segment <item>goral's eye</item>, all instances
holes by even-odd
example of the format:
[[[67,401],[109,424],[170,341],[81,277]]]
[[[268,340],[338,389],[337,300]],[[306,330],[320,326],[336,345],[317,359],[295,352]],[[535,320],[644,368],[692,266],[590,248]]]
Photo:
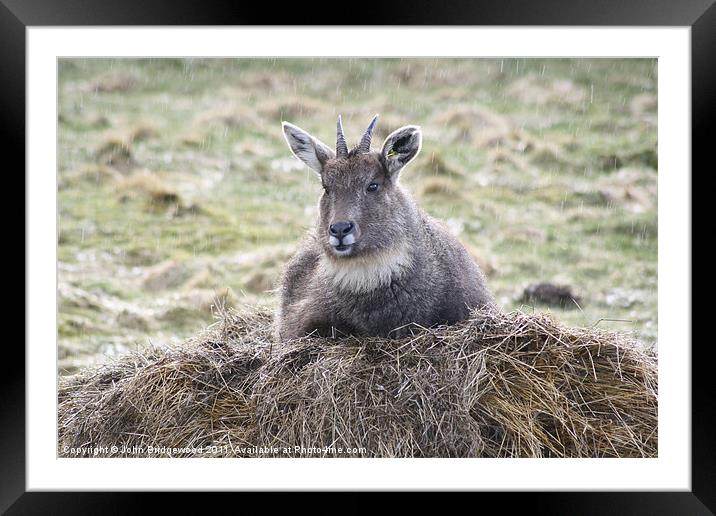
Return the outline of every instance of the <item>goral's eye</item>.
[[[374,192],[378,190],[379,186],[377,183],[373,182],[368,185],[367,190],[369,192]]]
[[[328,187],[324,185],[323,187],[325,194],[329,195],[328,194],[330,193]]]

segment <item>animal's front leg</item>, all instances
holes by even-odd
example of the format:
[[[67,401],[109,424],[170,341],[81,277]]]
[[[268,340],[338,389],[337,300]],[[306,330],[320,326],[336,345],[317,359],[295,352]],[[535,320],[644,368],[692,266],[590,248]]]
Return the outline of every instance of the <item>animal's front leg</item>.
[[[312,311],[296,314],[302,319],[298,325],[300,329],[302,336],[310,335],[328,338],[335,338],[344,337],[349,335],[355,333],[352,328],[340,321],[337,321],[332,310],[327,310],[325,306],[318,307],[314,306]]]

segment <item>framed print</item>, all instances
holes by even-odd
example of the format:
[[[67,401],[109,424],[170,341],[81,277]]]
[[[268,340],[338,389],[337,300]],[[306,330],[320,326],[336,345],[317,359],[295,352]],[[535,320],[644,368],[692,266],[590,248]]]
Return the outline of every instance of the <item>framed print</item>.
[[[532,491],[546,511],[653,513],[709,513],[714,508],[712,427],[705,417],[712,405],[704,380],[709,357],[691,338],[691,169],[703,162],[713,77],[714,6],[695,1],[676,8],[548,2],[537,13],[489,3],[442,8],[416,4],[410,16],[359,16],[349,25],[318,25],[290,8],[267,18],[211,5],[197,14],[187,2],[160,6],[103,5],[89,10],[69,1],[52,5],[3,3],[3,107],[12,130],[6,141],[26,168],[26,338],[24,379],[5,377],[3,507],[18,514],[60,504],[75,513],[119,501],[85,494],[68,499],[62,491],[149,491],[355,490]]]

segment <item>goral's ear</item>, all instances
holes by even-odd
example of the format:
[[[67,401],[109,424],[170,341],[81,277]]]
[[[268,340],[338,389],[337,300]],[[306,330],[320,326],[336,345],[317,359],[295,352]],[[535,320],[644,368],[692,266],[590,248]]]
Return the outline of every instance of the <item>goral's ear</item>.
[[[422,134],[419,126],[409,125],[396,130],[387,137],[383,145],[381,153],[387,170],[390,175],[396,174],[412,160],[416,157],[420,150],[422,141]]]
[[[329,147],[302,129],[290,123],[284,121],[282,124],[283,132],[290,149],[295,156],[320,175],[324,165],[327,161],[335,156],[334,151]]]

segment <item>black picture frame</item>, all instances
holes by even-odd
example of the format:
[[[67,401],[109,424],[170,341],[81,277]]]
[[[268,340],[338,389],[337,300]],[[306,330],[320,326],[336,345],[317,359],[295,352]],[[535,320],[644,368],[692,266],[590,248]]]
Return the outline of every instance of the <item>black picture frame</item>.
[[[417,0],[408,4],[395,2],[388,5],[347,5],[346,9],[326,10],[346,14],[321,22],[327,25],[410,25],[599,26],[687,26],[691,28],[692,122],[692,171],[705,168],[713,145],[716,81],[716,7],[713,0],[544,0],[524,3],[511,0],[440,2]],[[12,155],[17,168],[25,166],[25,114],[26,28],[33,26],[192,25],[318,25],[317,10],[298,3],[241,5],[237,2],[174,0],[103,2],[99,0],[0,0],[0,119],[5,129],[2,145],[6,159]],[[508,498],[510,506],[525,504],[532,513],[573,514],[714,514],[716,507],[716,431],[710,417],[715,407],[710,380],[713,356],[708,342],[682,343],[685,348],[691,345],[692,367],[692,488],[691,492],[483,493],[498,503]],[[135,512],[146,507],[148,494],[25,492],[25,353],[17,346],[14,357],[7,348],[5,357],[15,367],[5,367],[0,379],[0,510],[11,514],[116,513]],[[184,504],[183,498],[175,493],[161,501],[167,511],[172,504]],[[205,504],[203,512],[212,510]]]

